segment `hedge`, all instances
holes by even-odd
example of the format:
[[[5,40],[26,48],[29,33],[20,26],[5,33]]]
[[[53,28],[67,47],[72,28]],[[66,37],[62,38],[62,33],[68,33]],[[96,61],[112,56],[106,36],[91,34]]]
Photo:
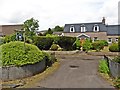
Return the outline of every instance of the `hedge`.
[[[49,50],[51,46],[53,43],[57,44],[62,48],[64,49],[62,50],[71,50],[75,49],[73,46],[74,41],[75,43],[76,38],[74,37],[70,37],[62,36],[60,37],[56,36],[52,37],[40,36],[36,36],[38,37],[34,37],[33,42],[40,50]]]
[[[119,43],[114,43],[109,46],[109,50],[112,52],[119,52],[120,51],[119,47],[120,48],[118,44]]]
[[[0,53],[2,56],[0,60],[2,60],[2,66],[7,66],[11,65],[20,66],[28,64],[34,64],[38,62],[39,62],[44,59],[46,55],[41,51],[37,48],[37,46],[29,44],[26,43],[25,46],[26,49],[24,51],[24,43],[19,41],[14,41],[16,42],[12,42],[5,44],[1,45],[0,48],[2,51],[1,53],[0,51]]]

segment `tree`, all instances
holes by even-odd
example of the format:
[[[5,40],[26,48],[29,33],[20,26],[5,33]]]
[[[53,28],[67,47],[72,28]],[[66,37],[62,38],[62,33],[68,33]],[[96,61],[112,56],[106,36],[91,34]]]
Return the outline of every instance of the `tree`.
[[[56,27],[52,30],[56,32],[63,31],[63,27],[61,27],[57,25],[58,26],[54,26]]]
[[[32,39],[35,34],[36,36],[36,30],[37,32],[39,26],[38,22],[40,21],[33,19],[35,18],[31,18],[31,19],[26,20],[23,25],[23,29],[25,30],[25,34],[27,37]]]
[[[50,27],[44,34],[45,37],[47,34],[51,34],[49,35],[53,34],[53,31],[51,29]]]
[[[75,45],[77,50],[80,50],[81,44],[79,39],[77,37],[76,40],[73,44],[73,47]]]

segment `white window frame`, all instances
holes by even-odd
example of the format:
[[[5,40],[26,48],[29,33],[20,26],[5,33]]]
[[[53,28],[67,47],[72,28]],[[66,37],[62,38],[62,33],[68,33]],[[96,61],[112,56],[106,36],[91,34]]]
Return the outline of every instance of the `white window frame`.
[[[85,26],[81,26],[81,32],[86,32],[86,27]]]
[[[75,30],[74,26],[71,26],[70,29],[70,33],[71,32],[75,32]],[[71,30],[72,28],[74,30],[72,31]]]
[[[115,42],[118,42],[118,38],[115,38]]]
[[[95,32],[99,32],[99,26],[96,24],[95,23],[93,30]],[[97,30],[95,30],[96,28],[97,26]]]
[[[108,38],[108,43],[112,43],[112,39],[113,38]],[[109,41],[110,39],[111,41]]]

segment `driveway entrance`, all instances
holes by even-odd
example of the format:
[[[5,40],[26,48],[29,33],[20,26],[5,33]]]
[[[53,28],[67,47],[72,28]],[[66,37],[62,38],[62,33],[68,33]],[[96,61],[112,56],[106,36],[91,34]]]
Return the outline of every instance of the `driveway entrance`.
[[[100,76],[98,73],[98,67],[99,61],[102,57],[97,56],[93,56],[82,54],[76,54],[74,55],[66,55],[58,56],[61,65],[59,69],[51,75],[46,78],[45,79],[41,81],[36,83],[33,88],[38,88],[42,87],[47,88],[115,88],[112,86],[106,81],[101,77]]]

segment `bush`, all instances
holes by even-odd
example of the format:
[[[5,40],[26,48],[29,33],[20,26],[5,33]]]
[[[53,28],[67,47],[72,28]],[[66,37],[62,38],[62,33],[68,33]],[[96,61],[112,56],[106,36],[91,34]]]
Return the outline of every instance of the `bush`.
[[[108,42],[105,40],[100,40],[100,42],[101,42],[105,45],[103,46],[108,46]]]
[[[12,35],[5,36],[5,43],[8,43],[12,41],[16,41],[16,34],[10,34]]]
[[[20,66],[28,64],[34,64],[38,62],[39,62],[45,58],[45,56],[43,52],[39,50],[36,46],[29,44],[26,43],[25,46],[26,50],[24,50],[24,43],[19,41],[14,41],[16,42],[12,42],[5,44],[1,45],[0,47],[2,51],[0,54],[2,55],[2,64],[3,66],[7,66],[11,65]]]
[[[46,64],[46,66],[52,66],[53,63],[57,61],[56,56],[55,58],[55,53],[50,53],[50,54],[43,52],[45,56]]]
[[[84,51],[88,52],[92,47],[92,45],[89,39],[86,39],[82,46],[83,46],[83,51]]]
[[[115,87],[119,89],[120,89],[120,78],[117,78],[115,81]]]
[[[104,43],[100,41],[96,41],[92,43],[92,48],[97,51],[99,51],[103,49],[104,47]]]
[[[109,74],[110,71],[109,70],[108,64],[106,60],[100,60],[99,65],[99,71],[102,73]]]
[[[113,61],[118,62],[116,63],[120,63],[120,56],[118,56],[114,58]]]
[[[80,50],[81,44],[79,39],[77,37],[76,40],[73,44],[73,46],[75,46],[77,50]]]
[[[113,43],[113,44],[109,46],[109,50],[112,52],[119,52],[120,50],[119,51],[119,47],[118,43]]]
[[[5,42],[5,38],[4,37],[0,37],[0,45],[4,44]]]
[[[54,38],[52,37],[40,36],[36,36],[38,37],[34,37],[33,42],[40,50],[49,50],[54,40]]]
[[[74,41],[75,43],[76,37],[71,37],[61,36],[63,37],[59,37],[58,45],[62,48],[64,49],[62,50],[67,50],[67,51],[76,49],[75,46],[73,46]]]
[[[57,51],[58,49],[58,45],[56,44],[52,44],[51,48],[50,49],[50,50]]]
[[[73,50],[74,49],[73,44],[75,42],[76,38],[72,37],[65,37],[51,36],[48,37],[44,36],[36,36],[38,37],[34,37],[33,42],[39,49],[44,50],[49,50],[51,46],[53,43],[57,44],[62,48],[65,50]]]

